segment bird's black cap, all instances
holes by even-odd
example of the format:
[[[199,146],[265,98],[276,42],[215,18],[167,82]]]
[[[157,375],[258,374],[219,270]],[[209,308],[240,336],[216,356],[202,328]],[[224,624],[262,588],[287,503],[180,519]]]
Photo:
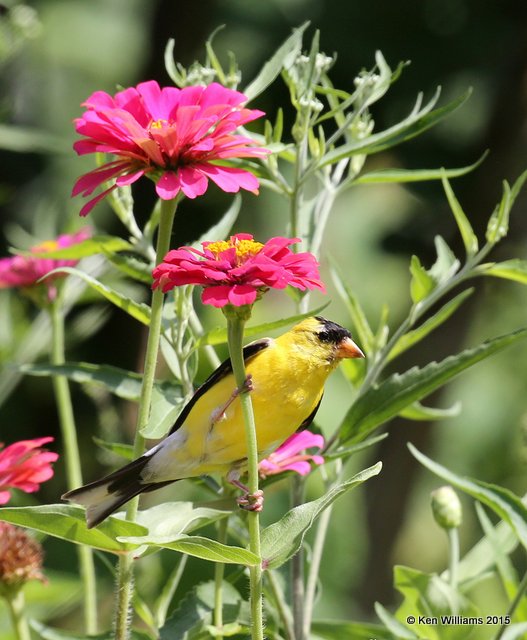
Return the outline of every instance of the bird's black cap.
[[[336,323],[321,316],[314,316],[321,323],[321,328],[318,332],[318,336],[321,341],[336,344],[340,343],[345,338],[351,338],[351,334],[348,330]]]

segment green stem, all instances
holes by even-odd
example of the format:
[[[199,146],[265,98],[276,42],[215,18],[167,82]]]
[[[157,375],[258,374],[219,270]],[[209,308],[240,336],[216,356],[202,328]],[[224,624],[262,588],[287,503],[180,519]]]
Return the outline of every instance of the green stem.
[[[265,576],[269,587],[273,597],[274,602],[283,625],[283,632],[284,630],[286,640],[295,640],[295,636],[290,612],[285,605],[286,600],[283,592],[279,585],[278,581],[273,570],[267,570]]]
[[[243,392],[239,396],[244,420],[247,449],[248,483],[249,492],[254,495],[258,490],[258,453],[254,415],[250,393]],[[227,319],[228,331],[228,345],[235,381],[238,389],[243,389],[246,381],[246,374],[243,353],[243,333],[245,320],[234,314],[229,314]],[[260,563],[258,565],[250,567],[251,621],[252,640],[263,640],[262,568]],[[260,558],[261,555],[259,513],[255,511],[247,512],[249,535],[249,549]]]
[[[169,606],[179,585],[187,563],[189,555],[181,554],[180,558],[174,569],[168,579],[165,586],[162,590],[161,594],[157,603],[155,619],[158,629],[162,628],[165,623]]]
[[[512,620],[516,610],[522,599],[524,595],[527,590],[527,571],[523,577],[520,583],[516,594],[507,611],[506,615]],[[505,632],[509,625],[504,623],[501,626],[494,640],[500,640]]]
[[[459,533],[457,527],[452,527],[447,530],[447,533],[449,541],[449,583],[453,590],[457,589],[458,577],[458,569],[460,556]]]
[[[140,457],[144,451],[145,441],[141,431],[147,425],[150,413],[153,387],[155,376],[159,346],[164,295],[160,289],[154,289],[152,296],[150,325],[145,355],[143,381],[142,382],[133,452],[134,458]],[[133,594],[133,557],[129,552],[120,556],[118,572],[117,603],[115,625],[115,640],[126,640],[129,636],[129,612]],[[167,201],[161,201],[159,225],[156,252],[156,265],[160,263],[170,248],[170,241],[173,222],[178,199]],[[126,513],[126,518],[131,521],[135,520],[138,508],[139,498],[137,497],[129,501]]]
[[[294,636],[295,640],[304,640],[304,599],[305,595],[304,580],[304,555],[302,547],[291,559],[290,572],[291,595],[292,605]],[[305,483],[303,477],[295,475],[292,479],[290,498],[291,508],[294,508],[304,502],[304,491]]]
[[[20,588],[16,593],[4,595],[7,603],[12,624],[17,640],[31,640],[31,635],[29,626],[25,614],[25,600],[23,591]]]
[[[225,568],[225,564],[219,562],[215,564],[215,572],[214,576],[215,582],[214,609],[214,624],[216,628],[217,637],[223,637],[222,629],[223,625],[223,583]],[[218,542],[225,545],[227,541],[228,518],[221,520],[218,526]]]
[[[53,385],[61,432],[64,446],[67,485],[68,491],[83,485],[80,456],[71,397],[68,381],[65,376],[53,376]],[[84,618],[86,633],[92,635],[97,633],[97,607],[96,580],[93,553],[89,546],[77,546],[77,552],[81,578],[84,588]],[[50,309],[52,328],[52,347],[51,360],[54,365],[62,365],[65,361],[64,332],[64,312],[58,296],[51,304]]]

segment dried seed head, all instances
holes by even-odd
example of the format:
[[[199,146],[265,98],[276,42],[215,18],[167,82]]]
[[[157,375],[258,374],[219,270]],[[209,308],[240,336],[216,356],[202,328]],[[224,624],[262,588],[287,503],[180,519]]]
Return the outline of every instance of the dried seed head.
[[[16,590],[22,587],[27,581],[35,579],[46,581],[42,572],[43,552],[40,544],[21,529],[5,522],[0,522],[0,593]]]

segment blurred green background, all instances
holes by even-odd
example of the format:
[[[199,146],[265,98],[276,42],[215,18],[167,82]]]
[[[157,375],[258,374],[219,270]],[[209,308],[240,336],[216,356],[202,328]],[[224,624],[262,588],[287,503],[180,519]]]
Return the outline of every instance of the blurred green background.
[[[217,26],[225,25],[213,42],[223,61],[232,50],[243,72],[242,89],[294,28],[306,20],[321,31],[321,50],[338,57],[330,76],[337,87],[349,90],[358,71],[374,65],[374,53],[379,48],[393,69],[401,61],[412,61],[385,98],[372,108],[377,130],[388,127],[409,112],[419,91],[429,98],[440,84],[445,102],[473,87],[470,101],[442,124],[418,138],[372,159],[372,166],[418,168],[453,167],[471,164],[488,148],[491,153],[480,168],[452,184],[476,230],[481,233],[501,192],[501,179],[514,180],[527,165],[527,3],[514,0],[403,0],[387,3],[346,0],[269,0],[263,3],[240,0],[202,0],[194,3],[163,0],[36,0],[32,3],[3,2],[0,6],[0,253],[80,227],[80,201],[69,199],[74,178],[92,167],[92,158],[77,158],[70,148],[75,137],[71,121],[81,113],[80,103],[96,89],[110,91],[151,78],[169,84],[162,57],[168,38],[175,38],[175,59],[186,65],[204,57],[204,41]],[[456,471],[506,486],[521,494],[526,490],[525,460],[527,345],[482,363],[432,399],[440,407],[462,401],[462,414],[444,423],[419,424],[398,420],[388,426],[390,435],[377,450],[352,464],[357,469],[381,458],[385,466],[381,475],[339,504],[327,545],[333,550],[324,561],[318,616],[372,618],[375,599],[389,606],[398,602],[390,581],[394,562],[429,571],[445,568],[446,538],[433,522],[428,506],[428,494],[438,481],[418,467],[406,448],[407,440]],[[411,186],[365,186],[353,188],[336,205],[326,238],[322,267],[328,283],[327,255],[337,259],[375,326],[383,304],[389,304],[391,326],[396,326],[410,305],[408,259],[415,252],[427,267],[434,260],[433,237],[439,233],[460,253],[461,244],[439,183]],[[19,358],[26,331],[36,312],[14,293],[0,291],[0,356],[5,368],[0,375],[0,440],[7,443],[17,439],[58,433],[49,379],[18,379],[8,363]],[[499,280],[477,282],[477,294],[446,326],[404,357],[399,369],[441,358],[484,339],[527,325],[527,291],[520,285]],[[97,317],[75,312],[68,358],[138,369],[143,332],[135,322],[97,300]],[[105,460],[96,450],[90,437],[101,433],[123,439],[131,437],[133,410],[101,394],[73,387],[87,480],[95,478]],[[287,217],[283,202],[264,190],[258,199],[245,194],[236,230],[250,232],[262,238],[286,233]],[[172,246],[194,240],[228,207],[229,197],[212,188],[200,201],[183,203]],[[47,562],[58,602],[75,602],[70,580],[76,573],[74,553],[67,545],[46,540]],[[348,406],[346,382],[337,373],[329,386],[318,422],[330,433]],[[509,238],[500,245],[498,258],[526,257],[526,199],[523,195],[515,206]],[[264,109],[271,119],[288,96],[280,79],[252,106]],[[104,203],[86,221],[104,233],[121,234],[123,229]],[[468,549],[480,535],[471,502],[466,500],[462,545]],[[34,499],[55,503],[65,488],[61,462],[56,475]],[[500,595],[490,584],[479,595],[484,613],[501,614]],[[279,297],[270,296],[259,311],[262,319],[291,312]],[[330,284],[328,318],[350,325],[344,308]],[[154,199],[150,183],[137,187],[138,216],[146,216]],[[46,359],[45,321],[39,339],[28,345],[24,357]],[[164,567],[161,560],[153,560],[142,590],[153,588]],[[216,312],[208,312],[204,319],[209,327],[222,321]],[[89,337],[89,324],[105,320],[100,331]],[[111,577],[100,565],[101,578],[111,591]],[[210,567],[195,561],[196,569],[208,577]],[[277,493],[276,510],[285,509],[285,498]],[[69,607],[57,605],[56,617],[65,617]],[[187,489],[177,487],[169,495],[183,498]],[[45,596],[46,589],[34,584],[31,591]],[[14,135],[10,125],[23,129],[25,135]],[[34,498],[16,496],[21,505]]]

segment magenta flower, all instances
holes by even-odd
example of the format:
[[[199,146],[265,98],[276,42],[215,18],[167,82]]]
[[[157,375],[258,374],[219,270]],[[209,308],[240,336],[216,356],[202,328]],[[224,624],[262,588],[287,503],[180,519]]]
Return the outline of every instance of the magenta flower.
[[[119,92],[113,97],[102,91],[94,92],[83,105],[86,109],[85,113],[75,121],[76,131],[85,138],[75,143],[74,148],[79,155],[98,152],[114,154],[118,158],[80,177],[74,185],[72,195],[90,196],[96,188],[105,182],[117,178],[115,184],[90,200],[81,210],[80,215],[86,216],[96,204],[117,186],[132,184],[147,173],[155,182],[157,195],[164,200],[173,199],[180,192],[192,199],[207,191],[209,178],[226,192],[238,192],[240,188],[257,193],[259,184],[257,178],[249,171],[236,167],[224,166],[223,160],[246,157],[262,157],[269,153],[266,149],[253,147],[254,141],[250,138],[233,133],[237,128],[263,115],[263,111],[246,109],[240,105],[247,100],[243,94],[214,83],[207,86],[191,86],[180,89],[173,87],[160,88],[157,82],[149,81]]]
[[[35,439],[16,442],[0,450],[0,505],[8,502],[10,498],[10,489],[17,488],[27,493],[32,493],[38,490],[41,483],[51,478],[54,474],[51,464],[57,460],[59,454],[40,448],[42,444],[54,441],[52,437],[45,437]]]
[[[41,278],[55,269],[65,266],[75,266],[79,260],[66,260],[36,257],[29,255],[15,255],[14,257],[0,258],[0,288],[20,288],[27,289],[36,286]],[[56,240],[44,242],[31,248],[31,253],[42,253],[65,248],[81,242],[91,236],[91,229],[84,228],[75,234],[59,236]],[[46,288],[47,301],[52,301],[56,296],[56,289],[52,281],[64,276],[60,274],[55,274],[46,280],[41,285]]]
[[[307,475],[311,470],[311,463],[319,465],[324,463],[324,458],[320,455],[312,455],[303,453],[305,449],[316,447],[320,450],[324,447],[324,438],[320,435],[305,430],[291,436],[275,451],[259,463],[259,473],[262,478],[291,470],[301,475]]]
[[[251,234],[238,234],[230,237],[230,241],[202,242],[203,252],[188,246],[170,251],[159,265],[153,270],[153,288],[161,288],[164,293],[177,286],[189,284],[203,285],[202,301],[219,308],[228,305],[239,306],[252,304],[260,294],[271,288],[282,289],[289,285],[302,290],[318,288],[324,292],[324,286],[321,282],[316,259],[311,253],[294,253],[287,247],[301,240],[296,238],[292,239],[280,237],[272,238],[264,244],[254,241]]]

